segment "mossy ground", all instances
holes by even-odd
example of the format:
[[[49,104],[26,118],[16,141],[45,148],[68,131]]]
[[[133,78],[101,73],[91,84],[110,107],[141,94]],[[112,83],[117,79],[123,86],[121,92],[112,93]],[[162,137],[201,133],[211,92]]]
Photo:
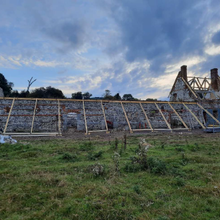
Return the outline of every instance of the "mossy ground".
[[[176,135],[162,135],[150,136],[146,134],[127,137],[127,149],[123,150],[123,140],[119,139],[118,149],[115,150],[114,138],[111,142],[102,140],[84,141],[76,141],[63,139],[20,141],[16,145],[0,144],[0,219],[17,220],[36,219],[61,219],[81,219],[85,220],[102,219],[116,220],[123,219],[146,219],[165,220],[172,219],[176,220],[191,219],[201,220],[220,219],[220,137],[210,134],[210,138],[190,135],[182,135],[177,133]],[[139,142],[141,138],[145,138],[153,147],[148,150],[147,157],[154,161],[153,169],[141,169],[138,164],[132,164],[130,157],[137,156]],[[102,164],[105,170],[103,175],[96,177],[91,173],[90,166],[98,163]],[[120,172],[115,172],[115,165],[112,158],[116,150],[120,154],[119,165]],[[125,169],[134,165],[134,169]]]

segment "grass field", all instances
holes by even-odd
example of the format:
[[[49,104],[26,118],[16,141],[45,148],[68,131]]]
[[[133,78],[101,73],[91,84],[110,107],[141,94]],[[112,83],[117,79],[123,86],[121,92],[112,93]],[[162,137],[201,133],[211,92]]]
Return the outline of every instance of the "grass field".
[[[113,137],[111,141],[96,140],[90,141],[78,141],[63,139],[45,140],[23,140],[14,145],[5,144],[0,146],[0,219],[16,220],[37,219],[59,220],[72,219],[83,219],[88,220],[96,219],[103,220],[138,219],[143,220],[148,219],[163,220],[176,219],[174,220],[190,219],[203,220],[220,219],[220,137],[215,134],[205,135],[177,134],[137,135],[127,137],[127,144],[125,150],[123,138],[118,139],[118,145],[116,150],[117,142]],[[141,138],[145,138],[146,142],[152,145],[147,151],[139,145]]]

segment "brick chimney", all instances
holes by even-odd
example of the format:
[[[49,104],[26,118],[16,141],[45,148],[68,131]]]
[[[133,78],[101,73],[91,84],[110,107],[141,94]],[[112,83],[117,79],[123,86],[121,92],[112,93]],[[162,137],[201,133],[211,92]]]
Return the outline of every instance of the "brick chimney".
[[[212,69],[211,70],[211,86],[213,90],[218,91],[219,91],[218,80],[218,69],[216,68]]]
[[[187,82],[187,67],[188,66],[184,65],[182,66],[181,67],[181,75],[183,79]]]

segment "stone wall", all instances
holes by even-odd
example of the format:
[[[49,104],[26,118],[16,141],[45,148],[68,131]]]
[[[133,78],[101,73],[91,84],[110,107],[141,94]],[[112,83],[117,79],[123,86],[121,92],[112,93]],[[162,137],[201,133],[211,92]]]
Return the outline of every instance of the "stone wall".
[[[60,100],[60,106],[57,100],[37,100],[31,100],[15,99],[9,120],[6,132],[30,132],[34,117],[33,132],[58,132],[58,114],[61,113],[61,117],[62,132],[72,127],[77,131],[85,131],[85,120],[82,100]],[[89,101],[84,100],[87,126],[89,131],[96,130],[104,130],[106,129],[103,111],[105,112],[106,120],[111,124],[113,129],[118,130],[129,130],[129,126],[124,113],[121,102],[113,101],[97,101],[99,100]],[[133,129],[149,129],[150,127],[139,102],[122,102],[131,127]],[[145,112],[153,129],[167,129],[168,127],[161,114],[154,102],[142,102],[142,105]],[[179,118],[172,109],[167,102],[156,102],[159,108],[169,124],[171,125],[171,128],[183,128],[184,126]],[[173,107],[189,128],[200,128],[201,126],[188,110],[180,103],[172,103]],[[13,100],[5,98],[0,100],[0,128],[4,130],[6,122],[10,113]],[[193,104],[187,104],[188,108],[191,110],[204,125],[213,120],[209,115],[204,116],[204,111],[195,103]],[[207,102],[201,104],[212,113],[211,109],[218,109],[220,105],[218,102]],[[35,105],[36,107],[35,116],[34,114]]]

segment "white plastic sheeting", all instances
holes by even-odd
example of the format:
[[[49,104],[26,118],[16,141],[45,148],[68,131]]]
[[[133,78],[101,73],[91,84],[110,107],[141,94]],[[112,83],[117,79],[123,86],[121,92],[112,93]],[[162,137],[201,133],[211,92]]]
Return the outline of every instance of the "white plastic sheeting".
[[[16,140],[11,138],[11,136],[1,135],[0,136],[0,144],[8,143],[13,144],[17,143],[17,141]]]

